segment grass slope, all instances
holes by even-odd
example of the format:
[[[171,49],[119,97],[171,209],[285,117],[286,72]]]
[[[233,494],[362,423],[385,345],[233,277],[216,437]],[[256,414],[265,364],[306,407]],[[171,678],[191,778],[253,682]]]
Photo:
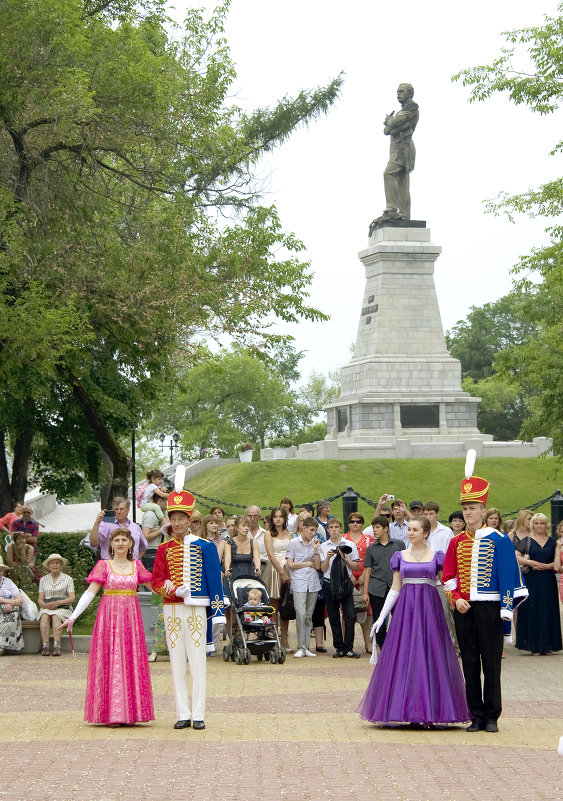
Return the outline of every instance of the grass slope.
[[[381,459],[382,460],[341,461],[331,460],[309,461],[294,460],[223,465],[202,474],[189,483],[189,489],[218,500],[228,513],[239,511],[230,504],[255,504],[264,507],[277,505],[284,495],[291,497],[295,505],[335,495],[349,487],[375,502],[384,493],[391,493],[407,502],[415,498],[437,501],[441,506],[440,518],[445,520],[451,511],[460,508],[459,495],[464,463],[461,459],[419,459],[415,460]],[[477,474],[485,476],[491,483],[489,505],[498,507],[505,514],[532,504],[550,495],[563,485],[561,462],[551,459],[488,458],[477,462]],[[360,500],[358,508],[366,518],[373,513],[372,507]],[[342,515],[342,503],[339,499],[332,504],[332,514]],[[549,516],[550,510],[548,502],[540,509]],[[199,509],[206,511],[203,502],[198,502]]]

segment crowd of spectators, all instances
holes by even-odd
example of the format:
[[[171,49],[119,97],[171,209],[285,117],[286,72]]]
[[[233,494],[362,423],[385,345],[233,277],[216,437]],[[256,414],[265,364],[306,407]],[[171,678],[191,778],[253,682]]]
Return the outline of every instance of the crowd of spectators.
[[[226,517],[221,507],[212,508],[209,515],[218,521],[215,537],[203,534],[218,544],[223,568],[227,576],[254,575],[263,579],[272,604],[277,611],[285,591],[291,590],[295,600],[297,649],[289,641],[288,620],[278,614],[282,644],[287,652],[299,657],[327,653],[326,644],[332,644],[335,657],[358,658],[353,646],[355,624],[360,625],[366,654],[371,653],[370,629],[382,608],[392,583],[391,558],[395,552],[409,547],[408,521],[423,515],[431,525],[427,545],[434,551],[446,552],[452,538],[464,529],[463,511],[455,510],[448,517],[448,525],[439,521],[440,507],[436,501],[415,499],[408,503],[383,493],[378,501],[373,518],[366,527],[362,513],[354,512],[348,516],[345,534],[340,520],[331,515],[329,501],[320,501],[315,513],[311,505],[295,508],[290,498],[284,497],[269,515],[261,516],[260,507],[248,506],[244,515]],[[547,517],[530,513],[523,509],[515,520],[503,521],[500,511],[492,507],[483,512],[483,524],[503,532],[513,541],[519,563],[526,562],[530,599],[517,634],[516,647],[540,654],[547,654],[562,649],[557,581],[562,570],[563,523],[559,528],[556,541],[547,536]],[[335,594],[333,567],[336,555],[340,557],[350,580],[348,588]],[[451,607],[441,584],[436,582],[452,642],[456,645]],[[376,636],[376,645],[380,648],[385,640],[386,628],[383,624]],[[535,582],[542,588],[538,598]],[[327,643],[327,622],[331,641]],[[523,633],[530,628],[534,636]],[[315,540],[319,547],[313,552]],[[315,644],[309,644],[313,635]]]
[[[370,629],[383,607],[392,582],[391,559],[395,552],[409,547],[408,521],[423,515],[430,522],[429,548],[446,553],[451,538],[464,530],[463,512],[455,509],[448,517],[448,525],[439,521],[441,507],[434,500],[406,502],[383,493],[367,526],[362,513],[352,512],[346,521],[346,534],[342,521],[330,514],[330,501],[320,501],[315,511],[310,504],[295,508],[290,497],[283,497],[278,506],[265,516],[257,505],[249,505],[242,515],[227,515],[219,505],[211,508],[205,518],[195,509],[191,519],[191,532],[216,544],[225,579],[248,575],[262,578],[273,609],[284,649],[298,657],[325,654],[332,644],[334,657],[359,658],[354,648],[355,624],[360,626],[365,652],[371,653]],[[513,520],[503,520],[499,510],[491,507],[484,511],[483,524],[505,533],[512,540],[530,595],[514,616],[517,648],[536,654],[548,654],[562,649],[557,581],[562,571],[563,522],[559,525],[555,539],[549,536],[549,522],[545,516],[523,508]],[[64,621],[74,600],[74,589],[65,570],[66,560],[54,554],[40,566],[35,565],[39,528],[31,507],[19,503],[0,519],[0,529],[6,533],[4,544],[5,561],[0,561],[0,616],[0,653],[16,653],[22,649],[19,590],[9,576],[9,570],[25,568],[39,584],[39,613],[44,655],[49,655],[49,627]],[[151,571],[158,545],[169,537],[165,490],[158,474],[152,477],[151,495],[143,494],[144,513],[140,525],[131,520],[129,499],[114,497],[111,511],[101,510],[85,542],[107,560],[110,533],[117,527],[128,528],[134,541],[133,559],[140,559]],[[297,649],[290,641],[289,620],[279,612],[287,593],[293,596],[297,635]],[[451,608],[441,585],[437,583],[446,620],[454,645],[455,639]],[[378,630],[373,647],[382,647],[386,637],[385,624]],[[55,655],[60,654],[60,636],[55,639]],[[214,641],[219,645],[219,632],[214,632]],[[558,588],[563,601],[563,584]]]

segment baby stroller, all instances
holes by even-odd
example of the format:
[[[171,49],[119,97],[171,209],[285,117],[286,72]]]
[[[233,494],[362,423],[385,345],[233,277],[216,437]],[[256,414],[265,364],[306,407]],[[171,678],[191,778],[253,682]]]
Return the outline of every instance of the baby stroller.
[[[275,611],[269,602],[269,597],[264,583],[259,578],[248,576],[240,576],[235,579],[227,579],[227,587],[230,603],[229,643],[223,647],[223,659],[226,663],[230,659],[237,664],[250,664],[252,654],[261,662],[265,657],[273,664],[285,662],[286,654],[280,642],[276,623],[265,624],[260,617],[273,615]],[[262,593],[262,603],[258,606],[247,606],[248,594],[251,589],[259,589]],[[249,617],[254,613],[258,614],[256,618]]]

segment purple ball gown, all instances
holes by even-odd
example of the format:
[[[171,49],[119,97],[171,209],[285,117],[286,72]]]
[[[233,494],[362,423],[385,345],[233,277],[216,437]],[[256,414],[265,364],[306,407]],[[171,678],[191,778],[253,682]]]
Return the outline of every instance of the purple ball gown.
[[[403,585],[395,606],[385,642],[363,699],[356,711],[366,720],[376,723],[418,723],[425,724],[466,722],[471,719],[466,700],[464,680],[448,630],[439,595],[435,585],[437,573],[443,566],[444,554],[439,550],[429,562],[407,562],[402,557],[402,552],[396,552],[391,559],[391,569],[400,571]]]

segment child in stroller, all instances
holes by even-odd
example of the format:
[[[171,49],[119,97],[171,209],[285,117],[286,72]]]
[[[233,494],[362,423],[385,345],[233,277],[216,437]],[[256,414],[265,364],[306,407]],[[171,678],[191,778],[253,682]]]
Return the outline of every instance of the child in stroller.
[[[265,614],[266,609],[255,610],[251,610],[247,607],[255,607],[262,606],[262,590],[255,588],[248,591],[248,595],[247,602],[244,607],[245,611],[244,616],[245,622],[249,623],[260,617],[263,624],[267,626],[272,625],[272,618]]]
[[[260,662],[266,657],[272,664],[285,662],[285,650],[281,647],[277,627],[271,616],[276,611],[270,604],[265,584],[259,579],[253,576],[240,576],[234,579],[228,579],[228,589],[231,605],[229,632],[229,642],[223,649],[223,661],[233,660],[238,664],[249,664],[253,654]],[[251,640],[250,635],[256,635]]]

